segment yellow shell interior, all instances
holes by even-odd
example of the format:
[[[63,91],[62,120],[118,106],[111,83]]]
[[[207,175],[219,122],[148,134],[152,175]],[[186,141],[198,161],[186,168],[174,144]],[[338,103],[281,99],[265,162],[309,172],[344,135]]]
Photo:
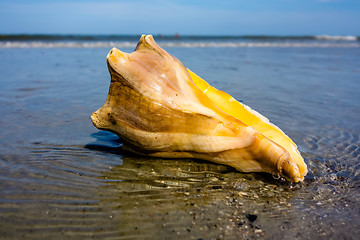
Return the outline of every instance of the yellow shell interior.
[[[200,77],[188,69],[188,71],[192,79],[196,86],[216,104],[218,108],[219,108],[228,114],[240,120],[245,124],[252,127],[259,132],[276,143],[284,148],[289,152],[293,159],[297,163],[300,172],[304,177],[308,171],[303,159],[300,154],[295,143],[281,130],[276,126],[274,124],[270,123],[268,119],[259,113],[255,111],[246,105],[236,100],[230,95],[224,92],[213,87]]]

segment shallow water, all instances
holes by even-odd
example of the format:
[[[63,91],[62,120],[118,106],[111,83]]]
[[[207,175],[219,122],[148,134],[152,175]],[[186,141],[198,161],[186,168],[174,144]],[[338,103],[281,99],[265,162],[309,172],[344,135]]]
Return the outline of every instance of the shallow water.
[[[108,49],[100,48],[0,49],[0,111],[0,238],[61,239],[67,238],[132,239],[146,238],[173,239],[181,237],[185,239],[357,239],[360,234],[360,142],[359,138],[360,122],[360,48],[270,48],[166,48],[170,53],[178,57],[184,64],[216,87],[226,91],[264,115],[288,134],[298,145],[310,171],[303,184],[292,184],[262,173],[246,174],[240,173],[229,167],[198,160],[175,160],[140,157],[121,151],[121,140],[116,135],[93,128],[89,116],[105,102],[110,81],[105,60]],[[129,52],[133,49],[122,49]]]

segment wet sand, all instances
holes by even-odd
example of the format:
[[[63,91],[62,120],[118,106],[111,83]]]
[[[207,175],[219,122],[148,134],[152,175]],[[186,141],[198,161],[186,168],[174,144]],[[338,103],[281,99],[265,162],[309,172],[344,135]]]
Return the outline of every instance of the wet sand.
[[[169,52],[177,57],[188,67],[216,87],[228,92],[270,119],[296,142],[309,168],[309,173],[303,183],[293,184],[263,173],[240,173],[229,167],[193,159],[175,160],[140,157],[121,151],[121,140],[116,135],[98,130],[91,124],[90,115],[105,102],[110,81],[105,60],[108,48],[60,48],[0,49],[0,108],[2,113],[0,119],[0,239],[62,239],[66,238],[133,239],[146,238],[173,239],[356,239],[360,234],[360,146],[360,94],[360,48],[167,48]],[[129,52],[133,49],[122,49]]]

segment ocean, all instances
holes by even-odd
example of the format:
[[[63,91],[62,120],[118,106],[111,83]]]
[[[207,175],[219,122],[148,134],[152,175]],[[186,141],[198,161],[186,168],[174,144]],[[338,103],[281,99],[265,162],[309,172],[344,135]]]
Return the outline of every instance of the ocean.
[[[360,59],[360,37],[352,36],[169,36],[154,35],[155,41],[189,68],[217,88],[227,92],[235,98],[261,113],[293,139],[308,165],[309,172],[303,183],[293,184],[264,173],[240,173],[229,167],[195,159],[168,159],[140,157],[121,150],[122,140],[114,134],[96,129],[91,123],[90,115],[105,103],[110,81],[106,63],[106,55],[113,46],[127,52],[133,51],[140,36],[28,35],[0,35],[0,239],[34,239],[96,238],[101,239],[178,239],[357,239],[360,234]]]
[[[228,47],[232,48],[245,47],[360,47],[360,38],[356,36],[331,36],[327,35],[305,36],[228,36],[193,36],[189,35],[185,36],[176,35],[172,36],[166,35],[154,35],[158,44],[165,48],[168,47],[193,48],[204,47],[208,48],[215,47]],[[0,35],[0,48],[108,48],[114,46],[121,48],[135,47],[139,39],[140,35]]]

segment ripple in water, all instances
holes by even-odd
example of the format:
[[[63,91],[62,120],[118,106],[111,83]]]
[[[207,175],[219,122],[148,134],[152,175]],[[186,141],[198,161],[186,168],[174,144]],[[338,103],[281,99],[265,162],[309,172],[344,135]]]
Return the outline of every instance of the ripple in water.
[[[102,132],[96,134],[102,141],[84,148],[77,146],[54,146],[38,144],[29,149],[29,155],[23,156],[2,155],[0,163],[2,180],[1,185],[3,195],[0,202],[0,209],[2,222],[1,231],[3,237],[23,237],[42,238],[55,233],[65,237],[134,238],[153,236],[195,238],[211,238],[215,237],[232,238],[278,238],[284,235],[297,238],[330,237],[359,233],[353,226],[357,224],[356,220],[359,203],[359,140],[358,135],[332,128],[322,130],[318,136],[311,136],[305,139],[305,158],[311,172],[303,184],[293,184],[275,179],[269,174],[246,174],[240,173],[229,167],[190,159],[180,160],[158,159],[134,156],[123,152],[113,142],[120,143],[113,134]],[[249,221],[249,215],[256,216],[256,220]],[[108,138],[108,147],[102,143]],[[342,143],[334,149],[336,142]]]

